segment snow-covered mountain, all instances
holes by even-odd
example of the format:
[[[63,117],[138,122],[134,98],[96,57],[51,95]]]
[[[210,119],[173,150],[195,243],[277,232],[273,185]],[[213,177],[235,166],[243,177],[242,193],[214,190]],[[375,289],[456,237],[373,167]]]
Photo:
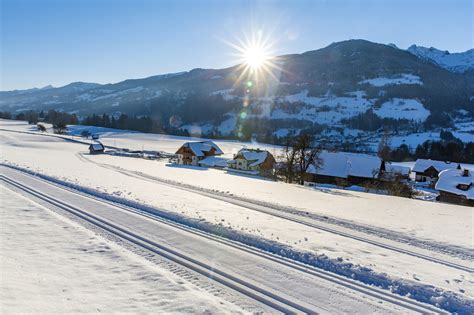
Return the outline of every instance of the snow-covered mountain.
[[[471,49],[464,52],[456,53],[450,53],[448,50],[444,51],[437,49],[433,47],[428,48],[423,46],[411,45],[407,50],[414,55],[423,59],[428,60],[448,70],[453,72],[462,73],[466,71],[474,69],[474,49]]]

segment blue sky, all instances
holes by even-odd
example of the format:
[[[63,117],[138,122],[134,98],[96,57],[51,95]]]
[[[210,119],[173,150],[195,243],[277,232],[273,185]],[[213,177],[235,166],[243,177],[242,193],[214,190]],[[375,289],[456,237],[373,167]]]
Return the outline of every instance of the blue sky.
[[[49,85],[60,86],[76,81],[111,83],[130,78],[139,78],[164,73],[184,71],[194,68],[219,68],[234,65],[236,61],[235,52],[225,41],[236,42],[236,39],[260,30],[275,42],[275,54],[299,53],[324,47],[333,42],[349,39],[360,38],[382,43],[394,43],[402,49],[414,43],[425,46],[432,46],[453,52],[464,51],[473,47],[473,0],[436,0],[320,1],[288,0],[284,1],[184,0],[168,1],[144,0],[1,0],[1,90],[21,89]]]

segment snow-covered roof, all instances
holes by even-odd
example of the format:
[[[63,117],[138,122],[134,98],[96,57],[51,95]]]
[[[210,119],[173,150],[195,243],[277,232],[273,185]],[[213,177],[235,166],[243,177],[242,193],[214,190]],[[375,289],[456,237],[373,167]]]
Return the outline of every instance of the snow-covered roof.
[[[251,167],[256,166],[261,164],[266,160],[269,153],[268,151],[262,150],[258,150],[242,148],[237,154],[237,155],[241,155],[245,160],[252,162],[248,165]],[[230,163],[234,162],[235,161],[231,161]]]
[[[439,172],[449,169],[453,169],[457,168],[459,164],[457,163],[448,162],[435,160],[427,159],[417,159],[413,168],[414,173],[415,172],[423,172],[427,169],[431,167],[433,167]]]
[[[467,171],[467,176],[463,176],[465,170],[457,169],[448,169],[443,171],[439,174],[439,178],[435,186],[436,189],[442,191],[464,196],[468,199],[474,199],[474,177],[472,171]],[[470,186],[468,190],[463,190],[458,188],[458,184],[462,184]]]
[[[94,151],[97,151],[104,150],[104,145],[103,147],[102,143],[98,142],[94,143],[91,143],[91,146]]]
[[[387,162],[385,164],[385,171],[389,173],[391,173],[403,175],[407,176],[410,172],[410,168],[408,166],[394,165],[393,163]]]
[[[218,155],[223,154],[223,152],[214,142],[210,141],[204,141],[200,142],[187,142],[183,144],[183,147],[187,147],[191,149],[191,150],[196,156],[201,157],[206,156],[205,152],[209,152],[213,147],[215,150],[215,154]]]
[[[372,155],[341,152],[334,152],[322,151],[319,157],[322,163],[321,167],[310,166],[306,172],[319,175],[332,176],[342,178],[346,178],[350,176],[369,178],[373,178],[378,177],[382,163],[381,158]]]
[[[228,159],[223,158],[215,156],[210,156],[198,162],[199,164],[210,167],[226,167],[227,165]]]

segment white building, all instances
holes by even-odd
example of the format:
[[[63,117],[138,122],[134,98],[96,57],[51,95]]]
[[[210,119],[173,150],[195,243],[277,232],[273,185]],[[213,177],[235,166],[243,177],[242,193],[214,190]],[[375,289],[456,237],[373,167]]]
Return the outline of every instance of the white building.
[[[228,168],[247,172],[250,172],[254,174],[259,174],[265,176],[269,176],[273,175],[276,161],[272,154],[266,150],[254,149],[242,148],[238,153],[234,155],[233,159],[227,162],[228,164]]]

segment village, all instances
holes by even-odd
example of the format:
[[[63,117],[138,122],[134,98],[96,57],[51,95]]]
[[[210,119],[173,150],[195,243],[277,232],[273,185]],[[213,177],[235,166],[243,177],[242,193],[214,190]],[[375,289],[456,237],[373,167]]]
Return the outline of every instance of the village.
[[[474,177],[471,170],[460,163],[427,159],[417,159],[412,167],[398,163],[383,160],[378,156],[360,153],[342,152],[336,152],[321,150],[317,155],[317,163],[311,163],[305,167],[302,184],[309,187],[326,187],[356,190],[366,192],[379,193],[412,198],[419,192],[427,191],[437,194],[436,201],[474,207]],[[272,154],[269,150],[245,147],[241,149],[230,158],[223,157],[224,153],[218,145],[211,140],[186,142],[172,154],[161,154],[175,165],[206,168],[212,168],[228,172],[251,176],[256,176],[274,180],[284,180],[281,176],[284,172],[285,162]],[[90,154],[99,154],[105,152],[105,146],[95,138],[89,147]],[[109,154],[136,157],[150,158],[150,155],[137,151],[124,154],[112,150]]]

